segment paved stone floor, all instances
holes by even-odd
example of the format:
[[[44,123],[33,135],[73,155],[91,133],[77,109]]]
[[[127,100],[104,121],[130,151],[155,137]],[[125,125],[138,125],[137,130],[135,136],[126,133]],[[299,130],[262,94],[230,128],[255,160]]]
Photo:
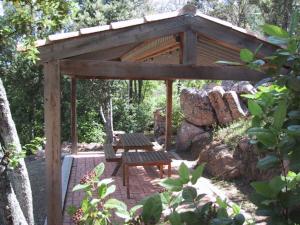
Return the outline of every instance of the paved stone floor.
[[[159,176],[159,171],[154,167],[130,167],[129,171],[130,175],[130,199],[127,199],[126,191],[126,187],[122,184],[122,169],[120,169],[115,177],[112,177],[111,175],[115,167],[116,163],[113,162],[107,163],[102,153],[86,153],[84,154],[80,154],[74,157],[68,188],[65,205],[64,216],[64,225],[73,224],[71,218],[67,215],[66,208],[71,205],[79,206],[84,194],[83,192],[71,192],[74,186],[79,183],[80,179],[97,165],[102,162],[105,163],[105,169],[104,173],[101,178],[113,178],[116,189],[115,193],[111,194],[111,198],[116,198],[126,203],[129,209],[146,196],[156,193],[162,189],[157,183],[160,181]],[[176,174],[174,167],[172,167],[172,174]],[[165,174],[167,174],[167,167],[165,167]]]

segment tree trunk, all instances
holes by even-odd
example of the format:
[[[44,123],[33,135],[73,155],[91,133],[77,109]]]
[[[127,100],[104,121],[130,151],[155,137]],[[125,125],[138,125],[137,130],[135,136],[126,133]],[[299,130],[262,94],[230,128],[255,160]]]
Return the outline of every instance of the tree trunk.
[[[106,143],[110,144],[111,143],[113,142],[113,119],[112,104],[112,100],[110,90],[110,85],[108,82],[108,89],[104,87],[103,89],[104,89],[104,98],[102,99],[102,103],[100,107],[100,114],[104,123],[106,134]]]
[[[142,95],[143,81],[144,80],[138,80],[138,104],[140,104],[142,100],[143,95],[142,97]]]
[[[18,201],[25,217],[29,225],[34,225],[33,209],[32,200],[32,195],[30,183],[28,174],[24,159],[21,159],[18,166],[11,172],[7,174],[12,183],[12,186],[16,195]],[[4,147],[9,150],[12,145],[16,152],[21,152],[21,147],[19,139],[14,122],[12,118],[6,93],[1,78],[0,80],[0,136],[3,141]]]
[[[132,102],[133,96],[133,80],[129,80],[129,87],[128,85],[129,89],[128,91],[129,99],[129,104],[133,103]]]
[[[0,224],[5,225],[16,225],[14,224],[23,225],[28,225],[18,201],[15,194],[10,181],[7,171],[6,165],[2,165],[2,162],[0,165]]]

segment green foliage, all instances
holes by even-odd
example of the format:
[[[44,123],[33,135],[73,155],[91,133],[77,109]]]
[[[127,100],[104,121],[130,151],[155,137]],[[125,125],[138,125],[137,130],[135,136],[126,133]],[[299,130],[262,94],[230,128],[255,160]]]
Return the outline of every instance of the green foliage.
[[[68,206],[68,213],[73,217],[73,221],[79,224],[115,224],[115,221],[111,221],[112,213],[125,220],[121,223],[131,225],[135,224],[139,225],[144,224],[166,224],[177,225],[186,224],[190,225],[205,224],[220,224],[241,225],[245,223],[245,219],[241,212],[239,205],[233,204],[229,205],[226,200],[222,200],[218,197],[216,202],[212,202],[202,201],[206,194],[199,194],[195,186],[194,186],[203,173],[204,165],[199,165],[194,171],[190,172],[187,166],[183,162],[180,166],[179,171],[179,178],[168,178],[161,181],[160,185],[166,189],[165,191],[149,196],[144,199],[137,205],[128,210],[126,204],[114,198],[109,198],[111,194],[115,191],[116,186],[110,184],[114,181],[110,178],[100,180],[100,176],[104,173],[104,164],[101,163],[81,179],[80,183],[73,188],[73,191],[84,191],[85,195],[78,210],[75,206]],[[294,182],[291,179],[291,184]]]
[[[112,198],[108,198],[111,194],[115,192],[116,186],[110,184],[114,181],[110,178],[100,180],[100,178],[104,171],[105,167],[103,163],[102,163],[97,166],[84,177],[82,178],[81,182],[74,187],[72,191],[84,191],[85,195],[78,210],[75,206],[68,206],[68,213],[72,216],[74,221],[78,224],[90,225],[95,224],[103,224],[101,225],[111,224],[111,217],[113,212],[120,217],[125,218],[129,217],[134,214],[138,207],[129,212],[128,213],[126,204],[116,199]]]
[[[196,187],[194,186],[202,175],[204,165],[199,165],[191,174],[186,165],[182,163],[179,168],[179,178],[168,178],[161,181],[160,185],[166,189],[166,191],[160,194],[156,194],[147,198],[143,203],[142,219],[145,224],[156,224],[162,221],[165,223],[174,225],[181,224],[187,224],[191,225],[195,224],[230,224],[234,225],[240,224],[244,224],[245,220],[244,216],[240,212],[240,208],[236,205],[229,206],[226,201],[223,201],[218,198],[216,203],[208,202],[203,203],[202,200],[205,194],[198,194]],[[166,215],[162,212],[167,212],[167,215]]]
[[[289,33],[277,26],[267,24],[261,27],[265,33],[272,36],[268,38],[272,43],[285,45],[282,49],[278,49],[273,55],[260,59],[263,63],[259,66],[254,59],[245,63],[250,68],[264,71],[272,76],[274,81],[272,85],[259,87],[259,91],[253,95],[244,95],[249,98],[248,105],[249,109],[252,115],[252,127],[247,131],[253,143],[258,146],[259,151],[264,152],[265,156],[258,161],[257,166],[260,170],[278,169],[282,172],[282,176],[275,176],[269,181],[254,182],[251,184],[256,191],[253,197],[254,202],[258,207],[258,213],[269,217],[272,224],[298,224],[300,221],[298,216],[299,212],[300,188],[299,178],[300,164],[299,146],[300,142],[299,135],[300,137],[300,90],[299,73],[300,69],[299,52],[300,38],[296,34],[291,26]],[[282,67],[288,66],[286,74],[282,75]],[[263,67],[261,65],[268,65]]]
[[[249,128],[251,125],[251,120],[245,119],[241,120],[239,120],[234,122],[228,126],[224,127],[218,127],[214,129],[213,135],[213,139],[217,141],[220,141],[227,145],[231,150],[235,150],[236,147],[240,140],[245,136],[246,132]]]
[[[30,141],[30,143],[24,145],[22,148],[23,151],[26,152],[27,155],[36,154],[36,153],[40,148],[44,147],[44,144],[46,140],[45,138],[37,137],[34,138],[34,139]]]

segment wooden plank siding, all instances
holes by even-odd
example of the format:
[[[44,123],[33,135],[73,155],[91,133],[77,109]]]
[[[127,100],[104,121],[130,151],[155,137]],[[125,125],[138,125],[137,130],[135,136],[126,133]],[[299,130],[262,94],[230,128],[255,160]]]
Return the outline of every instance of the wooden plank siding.
[[[268,75],[242,67],[236,66],[209,66],[187,65],[163,64],[158,64],[138,62],[119,62],[109,61],[87,60],[61,60],[60,67],[62,73],[77,77],[83,79],[127,79],[158,80],[192,79],[217,80],[242,80],[257,81],[267,77]]]

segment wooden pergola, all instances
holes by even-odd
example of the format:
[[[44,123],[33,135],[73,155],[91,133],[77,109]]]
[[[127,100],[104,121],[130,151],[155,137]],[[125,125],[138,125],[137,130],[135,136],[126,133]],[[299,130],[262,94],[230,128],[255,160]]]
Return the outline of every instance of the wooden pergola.
[[[214,61],[221,60],[239,61],[239,52],[243,47],[254,51],[259,45],[263,44],[260,50],[260,56],[268,55],[278,48],[259,37],[229,23],[197,12],[194,7],[188,5],[175,12],[146,16],[142,18],[113,23],[109,25],[85,28],[75,32],[51,35],[45,40],[41,40],[36,43],[39,48],[41,61],[44,66],[44,99],[45,121],[46,150],[47,202],[47,216],[49,225],[62,225],[61,182],[61,154],[60,83],[61,74],[71,76],[71,115],[72,153],[77,153],[76,108],[76,79],[113,79],[136,80],[165,80],[167,97],[166,118],[166,149],[170,146],[172,109],[172,82],[177,79],[239,80],[257,81],[267,77],[267,75],[240,67],[233,67],[217,65]]]

